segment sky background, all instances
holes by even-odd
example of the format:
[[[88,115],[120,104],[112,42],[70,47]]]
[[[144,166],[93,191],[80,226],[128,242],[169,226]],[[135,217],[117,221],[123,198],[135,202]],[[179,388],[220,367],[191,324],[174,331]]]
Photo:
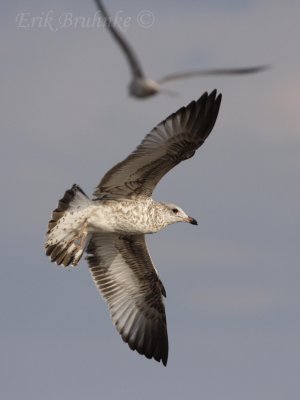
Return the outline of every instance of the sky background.
[[[300,4],[299,0],[199,1],[105,1],[113,17],[119,12],[132,19],[125,33],[138,54],[148,75],[154,79],[183,69],[271,64],[273,68],[262,74],[240,77],[213,77],[170,83],[167,87],[181,94],[177,97],[158,96],[140,102],[127,95],[129,72],[126,61],[104,27],[60,27],[61,16],[70,12],[72,17],[94,17],[94,1],[64,0],[46,1],[1,1],[0,10],[0,98],[1,120],[0,171],[2,191],[0,297],[0,398],[7,400],[149,399],[200,398],[204,400],[270,400],[297,399],[300,391],[300,267],[299,263],[300,213],[300,79],[299,26]],[[63,269],[52,264],[44,255],[43,242],[50,214],[66,189],[76,182],[90,195],[106,171],[117,162],[126,157],[152,128],[171,113],[215,88],[224,94],[220,114],[212,134],[193,159],[183,163],[164,178],[155,192],[155,199],[177,203],[198,220],[199,227],[177,224],[147,239],[150,251],[167,291],[166,307],[170,346],[167,368],[132,351],[123,342],[110,321],[108,310],[95,288],[84,259],[77,268]],[[18,28],[20,13],[27,12],[28,18],[45,15],[48,10],[52,13],[53,27]],[[143,9],[151,11],[155,19],[150,27],[140,27],[136,18]]]

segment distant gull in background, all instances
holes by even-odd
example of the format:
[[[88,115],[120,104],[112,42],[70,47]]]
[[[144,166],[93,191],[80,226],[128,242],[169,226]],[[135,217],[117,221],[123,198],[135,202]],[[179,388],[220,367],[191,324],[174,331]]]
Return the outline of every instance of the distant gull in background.
[[[265,70],[270,67],[265,65],[241,68],[222,68],[198,70],[194,70],[170,74],[158,80],[153,80],[146,77],[134,51],[123,35],[121,33],[115,26],[111,18],[101,0],[95,0],[96,5],[105,19],[106,25],[117,42],[123,51],[129,63],[132,75],[132,79],[129,85],[129,93],[133,96],[139,98],[146,98],[160,92],[167,94],[174,95],[174,92],[161,88],[161,85],[170,81],[180,79],[184,79],[193,77],[213,75],[236,75],[256,73]]]
[[[197,226],[196,220],[188,215],[179,207],[172,203],[157,202],[152,199],[152,194],[157,184],[165,174],[182,161],[192,157],[197,149],[202,145],[212,130],[217,118],[222,97],[214,91],[209,95],[205,92],[198,101],[191,102],[187,107],[183,107],[155,127],[129,156],[106,173],[94,193],[94,199],[90,200],[77,184],[65,193],[52,215],[52,219],[49,223],[45,242],[46,254],[60,266],[77,265],[85,249],[88,255],[87,259],[92,276],[97,287],[108,304],[112,320],[121,336],[131,349],[166,365],[168,357],[168,339],[166,318],[163,297],[166,297],[166,292],[148,253],[144,234],[157,232],[169,225],[178,222],[187,222]]]

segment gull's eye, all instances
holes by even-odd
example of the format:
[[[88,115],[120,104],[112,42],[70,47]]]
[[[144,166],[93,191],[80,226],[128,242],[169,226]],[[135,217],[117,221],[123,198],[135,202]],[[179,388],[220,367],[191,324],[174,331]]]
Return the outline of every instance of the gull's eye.
[[[180,211],[176,208],[173,208],[172,211],[175,215],[176,214]]]

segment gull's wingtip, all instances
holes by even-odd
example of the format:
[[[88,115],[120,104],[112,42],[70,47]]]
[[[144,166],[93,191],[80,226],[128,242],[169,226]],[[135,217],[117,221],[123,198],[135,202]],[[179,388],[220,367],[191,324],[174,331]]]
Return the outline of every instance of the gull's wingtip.
[[[214,89],[209,95],[207,91],[202,94],[198,100],[197,103],[202,101],[204,100],[208,100],[213,101],[219,103],[221,103],[222,97],[222,93],[218,93],[217,89]]]
[[[218,102],[220,104],[222,100],[222,93],[218,93],[218,95],[217,95],[217,91],[216,89],[211,93],[214,93],[216,97],[216,95],[218,96],[215,98],[216,102]]]
[[[263,65],[259,65],[252,67],[241,69],[242,73],[257,73],[265,71],[272,68],[271,64],[265,64]]]

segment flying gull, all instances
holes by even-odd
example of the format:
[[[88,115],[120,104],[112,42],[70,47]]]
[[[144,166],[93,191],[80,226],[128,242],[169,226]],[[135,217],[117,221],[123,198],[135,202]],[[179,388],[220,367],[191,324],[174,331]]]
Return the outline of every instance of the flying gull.
[[[133,96],[139,98],[146,98],[160,92],[163,92],[167,94],[174,94],[174,93],[165,89],[162,89],[161,85],[173,80],[182,79],[200,76],[215,75],[235,75],[255,73],[260,72],[268,68],[266,65],[241,68],[223,68],[200,70],[194,70],[170,74],[158,80],[153,80],[146,77],[139,61],[138,60],[136,55],[132,48],[121,33],[115,26],[111,18],[101,0],[95,0],[96,5],[105,19],[106,25],[124,53],[130,66],[132,75],[132,79],[129,85],[129,93]]]
[[[121,336],[131,349],[166,365],[168,357],[168,340],[164,301],[166,291],[151,260],[145,241],[145,234],[158,232],[169,225],[178,222],[187,222],[197,226],[196,221],[175,204],[154,201],[151,194],[160,180],[165,174],[182,161],[192,157],[197,149],[202,145],[212,130],[217,118],[221,101],[221,94],[217,95],[216,90],[210,94],[204,93],[199,99],[180,109],[155,127],[129,156],[106,173],[94,192],[94,199],[90,200],[78,185],[73,185],[71,189],[66,191],[52,215],[52,219],[49,223],[45,244],[46,254],[60,266],[77,265],[84,251],[88,254],[87,260],[94,282],[108,304],[112,320]]]

